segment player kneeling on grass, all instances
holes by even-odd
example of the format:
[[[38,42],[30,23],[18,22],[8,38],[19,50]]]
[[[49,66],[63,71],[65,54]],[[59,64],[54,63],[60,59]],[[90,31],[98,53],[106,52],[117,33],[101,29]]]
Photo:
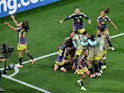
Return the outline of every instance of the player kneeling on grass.
[[[83,80],[84,82],[85,75],[88,76],[89,76],[89,72],[87,67],[86,64],[88,54],[88,50],[86,49],[84,49],[82,53],[83,54],[79,56],[78,61],[78,67],[76,71],[76,73],[80,75],[80,80],[77,81],[77,84],[78,82],[81,86],[81,90],[87,90],[84,86]]]
[[[59,69],[63,72],[67,72],[66,66],[67,68],[67,63],[68,63],[72,61],[71,59],[66,59],[66,53],[67,55],[66,46],[65,45],[61,45],[59,48],[58,54],[56,60],[55,59],[54,71],[57,71]]]
[[[18,43],[17,47],[19,60],[20,64],[18,67],[21,67],[19,68],[23,67],[22,62],[22,53],[23,51],[31,58],[32,62],[33,65],[35,62],[32,56],[28,50],[27,49],[27,45],[25,35],[26,31],[27,33],[29,29],[29,23],[27,22],[22,22],[18,23],[15,19],[15,16],[13,15],[11,15],[11,18],[15,24],[16,24],[17,28],[14,27],[9,24],[9,22],[5,22],[5,23],[8,27],[14,31],[16,31],[18,34]]]

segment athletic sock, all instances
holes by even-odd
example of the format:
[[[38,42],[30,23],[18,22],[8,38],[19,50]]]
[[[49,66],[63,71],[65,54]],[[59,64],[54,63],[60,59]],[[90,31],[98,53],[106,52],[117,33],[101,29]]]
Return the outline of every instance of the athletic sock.
[[[100,71],[102,68],[101,67],[103,66],[103,62],[100,61],[99,63],[99,67]]]
[[[108,43],[110,47],[113,47],[110,37],[108,35],[107,41],[108,39]]]
[[[93,67],[89,67],[88,69],[90,72],[90,74],[93,74]]]
[[[102,62],[104,63],[102,64],[106,66],[106,62]]]
[[[103,60],[102,64],[103,62],[103,65],[107,66],[106,65],[106,60]]]
[[[82,87],[83,85],[84,87],[84,84],[82,80],[80,82]]]
[[[78,60],[76,59],[74,59],[74,62],[77,69],[78,66]]]
[[[29,53],[27,54],[30,58],[31,59],[33,60],[33,58],[31,54],[32,53]]]
[[[94,66],[95,72],[99,72],[99,64],[94,64]]]
[[[22,57],[19,58],[20,65],[22,65]]]

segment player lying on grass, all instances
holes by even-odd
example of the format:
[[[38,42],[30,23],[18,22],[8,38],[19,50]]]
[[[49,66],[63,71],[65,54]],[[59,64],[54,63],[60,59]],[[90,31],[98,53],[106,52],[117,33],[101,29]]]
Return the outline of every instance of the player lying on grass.
[[[31,54],[27,49],[27,44],[25,36],[26,32],[29,32],[27,31],[31,28],[29,28],[29,23],[27,22],[22,22],[18,23],[15,19],[15,15],[11,15],[11,18],[15,24],[16,24],[17,28],[13,27],[14,26],[11,26],[9,22],[5,22],[5,26],[6,25],[12,30],[17,32],[18,34],[18,46],[17,44],[18,56],[20,65],[17,67],[21,67],[19,68],[23,67],[22,60],[23,62],[22,57],[22,53],[23,51],[29,56],[32,61],[32,64],[36,63],[35,62]]]
[[[63,72],[67,72],[67,70],[68,64],[72,62],[72,59],[68,57],[68,58],[66,57],[70,55],[67,53],[66,45],[64,44],[60,46],[59,49],[58,54],[56,58],[54,67],[54,71],[57,71],[59,69]]]
[[[69,19],[73,19],[73,31],[77,32],[78,34],[82,34],[85,30],[85,26],[83,21],[83,17],[84,18],[88,20],[88,24],[91,24],[91,20],[87,17],[88,16],[83,13],[81,13],[79,8],[75,8],[75,13],[71,15],[63,20],[60,21],[60,23],[61,23]]]
[[[119,29],[117,27],[106,14],[108,14],[110,12],[110,8],[105,8],[107,9],[102,10],[99,17],[97,19],[97,26],[98,24],[97,29],[98,30],[97,33],[100,33],[101,28],[105,29],[105,31],[108,35],[108,38],[109,46],[111,50],[115,50],[110,39],[108,28],[107,23],[108,22],[117,30]]]

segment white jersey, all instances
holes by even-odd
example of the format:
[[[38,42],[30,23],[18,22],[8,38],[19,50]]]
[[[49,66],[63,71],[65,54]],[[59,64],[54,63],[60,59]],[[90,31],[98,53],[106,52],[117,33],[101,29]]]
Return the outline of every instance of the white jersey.
[[[79,50],[83,49],[82,48],[80,41],[80,39],[78,35],[79,34],[75,34],[75,37],[74,35],[72,39],[76,44],[76,48]]]

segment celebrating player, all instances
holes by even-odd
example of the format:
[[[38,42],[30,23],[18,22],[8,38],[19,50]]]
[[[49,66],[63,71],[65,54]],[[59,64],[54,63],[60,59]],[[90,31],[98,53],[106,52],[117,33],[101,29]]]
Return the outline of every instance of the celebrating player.
[[[100,33],[101,28],[104,29],[105,29],[105,31],[108,35],[108,40],[109,46],[111,50],[115,50],[113,46],[112,45],[109,34],[108,29],[107,22],[108,22],[117,30],[119,29],[117,27],[106,14],[108,14],[110,12],[110,8],[105,8],[107,9],[102,10],[99,17],[97,19],[98,26],[97,29],[98,30],[97,33]]]
[[[12,30],[17,32],[18,34],[18,43],[17,47],[19,60],[20,64],[18,67],[21,67],[19,68],[23,67],[22,60],[22,53],[23,51],[31,58],[32,62],[33,65],[35,62],[31,54],[27,49],[27,44],[25,36],[25,33],[28,32],[29,28],[29,23],[27,22],[22,22],[18,23],[15,19],[15,16],[13,15],[11,15],[11,18],[18,28],[16,28],[10,25],[9,22],[5,22],[5,26],[6,25]]]
[[[65,44],[64,44],[60,46],[59,49],[57,57],[55,61],[54,70],[55,71],[57,71],[59,69],[63,72],[67,72],[67,69],[66,68],[68,63],[71,62],[71,59],[67,59],[66,57],[67,53]]]
[[[84,87],[84,83],[83,82],[86,74],[88,77],[89,73],[88,68],[87,69],[86,63],[88,54],[88,50],[86,49],[84,49],[82,53],[83,54],[79,56],[78,63],[78,70],[77,68],[76,73],[80,75],[80,80],[77,81],[77,84],[78,82],[81,86],[81,90],[88,90]]]
[[[61,23],[69,19],[73,19],[73,31],[75,31],[80,34],[82,34],[85,30],[85,26],[83,21],[83,17],[84,18],[88,20],[88,24],[91,24],[91,20],[83,13],[81,13],[79,8],[75,8],[75,13],[66,18],[65,19],[60,21],[60,23]]]
[[[100,41],[101,43],[100,39],[96,38],[98,39],[95,39],[94,35],[90,35],[90,38],[88,39],[89,47],[88,45],[89,54],[87,58],[87,62],[90,73],[90,78],[94,78],[96,76],[101,76],[101,74],[99,68],[99,63],[102,58],[103,54],[103,53],[100,49]],[[94,63],[95,74],[94,74],[92,65],[93,61]]]

